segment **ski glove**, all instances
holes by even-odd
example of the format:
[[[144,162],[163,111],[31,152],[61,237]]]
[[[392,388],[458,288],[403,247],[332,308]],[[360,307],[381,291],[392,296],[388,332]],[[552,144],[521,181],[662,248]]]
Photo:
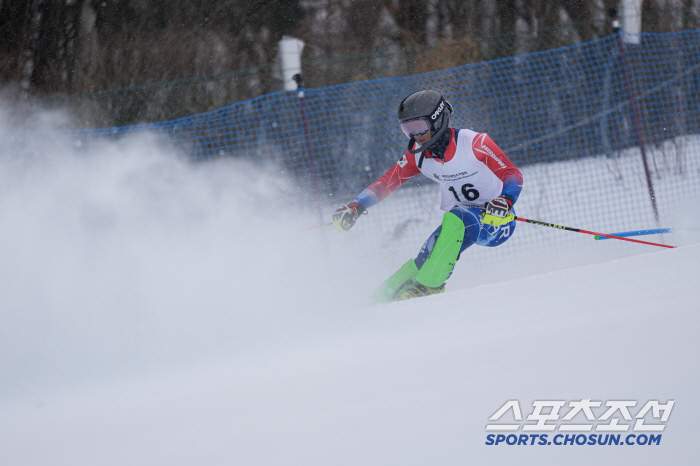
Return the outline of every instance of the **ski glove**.
[[[361,214],[365,213],[366,209],[362,205],[357,202],[353,202],[349,204],[338,208],[334,213],[332,217],[334,227],[341,232],[348,232],[352,227]]]
[[[484,210],[482,213],[482,221],[483,223],[495,226],[499,226],[514,220],[514,215],[509,213],[512,207],[513,203],[512,199],[506,195],[502,195],[486,203]]]

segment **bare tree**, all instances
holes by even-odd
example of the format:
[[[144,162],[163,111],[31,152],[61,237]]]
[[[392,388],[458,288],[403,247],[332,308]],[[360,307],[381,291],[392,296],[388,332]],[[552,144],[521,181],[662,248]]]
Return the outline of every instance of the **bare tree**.
[[[398,39],[401,45],[406,46],[410,46],[416,44],[424,44],[427,40],[427,24],[428,16],[426,13],[426,2],[423,0],[385,0],[384,4],[388,12],[393,18],[399,29]]]
[[[324,85],[376,77],[415,73],[595,39],[611,33],[606,10],[617,6],[620,0],[208,0],[0,0],[0,86],[13,83],[27,95],[75,94],[222,73],[226,71],[258,68],[256,93],[275,91],[270,65],[277,57],[277,43],[284,34],[296,35],[305,41],[305,67],[320,76],[327,67],[323,79],[307,79],[307,84]],[[697,0],[643,0],[643,32],[662,32],[698,27]]]
[[[27,92],[54,93],[86,92],[109,88],[264,65],[274,60],[277,44],[282,35],[292,31],[304,14],[297,0],[216,0],[205,2],[190,0],[62,0],[18,0],[0,3],[0,48],[3,58],[0,64],[0,79],[6,83],[20,81]]]

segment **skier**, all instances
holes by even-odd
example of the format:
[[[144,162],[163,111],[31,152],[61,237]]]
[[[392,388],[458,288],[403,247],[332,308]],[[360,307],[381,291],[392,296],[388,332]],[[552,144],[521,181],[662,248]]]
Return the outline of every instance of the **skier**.
[[[382,201],[409,179],[421,173],[440,184],[442,198],[440,207],[445,212],[442,223],[423,244],[416,258],[408,261],[374,292],[373,300],[379,302],[410,299],[444,292],[445,283],[461,253],[473,244],[493,247],[502,244],[513,234],[516,224],[513,207],[521,191],[523,182],[522,174],[486,133],[477,133],[471,130],[450,128],[449,123],[453,108],[440,92],[433,90],[422,90],[409,95],[399,104],[398,117],[401,128],[409,139],[408,148],[399,161],[381,177],[361,192],[354,201],[337,209],[332,216],[333,224],[340,232],[347,232],[367,209]]]

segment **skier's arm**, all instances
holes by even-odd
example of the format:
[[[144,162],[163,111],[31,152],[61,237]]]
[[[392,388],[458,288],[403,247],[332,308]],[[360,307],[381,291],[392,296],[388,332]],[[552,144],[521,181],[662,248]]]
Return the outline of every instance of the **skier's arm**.
[[[403,157],[394,165],[381,177],[366,188],[355,198],[355,202],[357,202],[367,209],[381,202],[408,180],[421,172],[415,164],[415,157],[410,154],[405,153]]]
[[[349,231],[359,217],[369,208],[382,201],[405,182],[420,172],[415,163],[415,157],[406,152],[400,160],[380,178],[366,188],[357,196],[353,202],[336,210],[333,216],[333,224],[339,231],[344,232]]]
[[[523,186],[523,175],[499,147],[495,144],[487,134],[481,133],[476,136],[472,142],[472,148],[474,153],[478,160],[482,162],[502,181],[503,185],[501,196],[510,201],[510,206],[516,202]]]

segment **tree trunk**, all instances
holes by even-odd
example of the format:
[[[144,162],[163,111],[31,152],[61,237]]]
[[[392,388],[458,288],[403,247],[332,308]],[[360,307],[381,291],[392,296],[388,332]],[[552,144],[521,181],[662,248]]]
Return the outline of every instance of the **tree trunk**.
[[[77,36],[78,40],[77,50],[71,82],[72,91],[82,93],[95,91],[94,86],[95,76],[98,70],[99,54],[99,43],[98,34],[95,26],[96,24],[97,15],[90,2],[84,2],[80,12],[78,32]]]

